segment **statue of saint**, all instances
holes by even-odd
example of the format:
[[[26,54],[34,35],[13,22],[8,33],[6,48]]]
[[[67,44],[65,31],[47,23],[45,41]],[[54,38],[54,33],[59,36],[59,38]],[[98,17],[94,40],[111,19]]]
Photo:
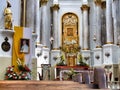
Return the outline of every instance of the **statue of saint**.
[[[7,6],[4,10],[4,23],[5,29],[13,30],[12,29],[12,20],[13,22],[12,17],[12,12],[10,8],[11,6],[11,5],[7,0]]]

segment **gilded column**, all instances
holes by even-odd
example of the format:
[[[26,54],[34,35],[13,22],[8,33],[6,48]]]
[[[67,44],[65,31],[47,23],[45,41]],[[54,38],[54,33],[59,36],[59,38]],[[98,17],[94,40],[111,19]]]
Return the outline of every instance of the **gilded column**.
[[[96,8],[96,44],[97,44],[96,48],[101,48],[101,0],[95,0]]]
[[[42,23],[41,27],[42,31],[42,37],[41,35],[42,40],[41,41],[44,47],[47,47],[47,32],[48,34],[47,27],[47,8],[46,3],[47,5],[48,0],[41,0],[41,12],[42,22],[40,23]]]
[[[89,50],[89,44],[88,46],[89,38],[88,40],[89,36],[88,25],[88,14],[89,6],[87,4],[83,4],[81,8],[83,12],[83,36],[84,40],[83,41],[83,50]]]
[[[34,27],[34,0],[28,0],[26,3],[26,27],[28,27],[32,29],[32,33],[33,31],[35,34]]]
[[[113,30],[112,17],[112,0],[106,0],[106,28],[107,42],[105,43],[109,44],[113,44]]]
[[[52,6],[53,12],[53,39],[54,37],[53,45],[53,49],[58,49],[59,48],[58,41],[58,16],[59,4],[55,4]]]
[[[40,8],[39,2],[40,4],[39,0],[33,0],[35,1],[34,5],[35,3],[35,23],[34,27],[35,31],[38,35],[37,39],[37,43],[40,43],[40,10],[39,6]]]

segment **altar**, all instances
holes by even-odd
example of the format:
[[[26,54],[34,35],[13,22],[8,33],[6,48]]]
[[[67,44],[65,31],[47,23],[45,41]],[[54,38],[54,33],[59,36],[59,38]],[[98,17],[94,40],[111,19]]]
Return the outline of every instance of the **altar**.
[[[70,72],[71,69],[75,71],[74,72],[80,73],[84,72],[88,71],[86,72],[90,71],[90,70],[88,66],[56,66],[56,70],[55,68],[56,72],[55,70],[56,74],[55,76],[60,78],[59,79],[62,81],[63,79],[63,74],[66,72]]]

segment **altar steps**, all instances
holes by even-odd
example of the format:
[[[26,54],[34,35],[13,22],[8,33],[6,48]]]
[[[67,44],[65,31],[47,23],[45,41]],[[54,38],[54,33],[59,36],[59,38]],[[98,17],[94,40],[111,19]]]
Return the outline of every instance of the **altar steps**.
[[[27,81],[21,80],[23,81],[16,81],[18,80],[14,81],[10,81],[5,80],[1,81],[0,82],[0,90],[97,90],[95,89],[90,88],[87,84],[79,84],[78,82],[68,81]],[[102,90],[109,90],[107,89],[99,89]]]

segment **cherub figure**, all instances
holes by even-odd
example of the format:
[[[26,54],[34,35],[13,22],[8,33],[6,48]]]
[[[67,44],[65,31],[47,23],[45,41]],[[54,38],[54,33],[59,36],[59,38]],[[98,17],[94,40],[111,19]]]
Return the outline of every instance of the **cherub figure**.
[[[12,29],[12,20],[13,22],[12,17],[12,12],[10,8],[11,6],[11,5],[7,0],[7,6],[4,10],[4,23],[5,29],[13,30]]]

